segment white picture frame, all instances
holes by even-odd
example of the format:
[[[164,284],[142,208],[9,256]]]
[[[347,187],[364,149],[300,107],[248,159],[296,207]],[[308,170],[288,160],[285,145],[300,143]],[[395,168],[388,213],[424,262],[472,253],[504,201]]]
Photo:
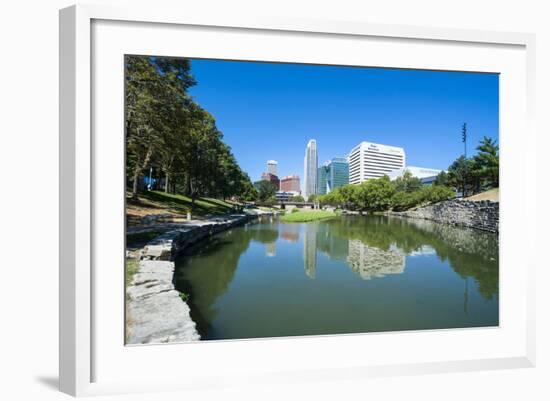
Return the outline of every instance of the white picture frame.
[[[140,47],[156,54],[173,55],[169,49],[155,48],[154,39],[163,35],[162,30],[190,27],[199,31],[232,32],[244,36],[257,34],[276,48],[281,35],[296,40],[372,40],[385,41],[384,46],[404,41],[406,46],[427,46],[426,55],[434,52],[434,46],[444,52],[444,46],[454,46],[457,52],[479,49],[480,70],[504,73],[506,89],[501,109],[502,134],[501,245],[519,239],[530,250],[529,238],[518,239],[518,227],[533,232],[535,206],[526,207],[530,178],[523,178],[526,171],[535,169],[536,163],[528,148],[536,143],[533,124],[535,74],[534,69],[534,34],[491,32],[392,25],[379,25],[354,21],[299,20],[288,18],[235,15],[187,15],[184,10],[169,10],[150,7],[114,8],[102,5],[79,5],[60,10],[60,390],[72,395],[86,395],[173,389],[202,389],[211,386],[244,385],[250,382],[313,380],[347,377],[362,377],[535,366],[534,286],[535,252],[527,252],[522,262],[520,275],[501,281],[502,289],[517,306],[497,329],[439,330],[423,333],[400,333],[218,342],[195,344],[190,348],[188,344],[125,348],[122,338],[118,338],[117,352],[111,352],[96,328],[109,329],[117,315],[106,317],[95,295],[101,286],[102,298],[124,303],[116,283],[111,287],[103,286],[106,275],[96,273],[97,263],[113,253],[99,251],[97,233],[103,226],[105,200],[98,199],[97,193],[105,193],[101,185],[123,186],[117,175],[107,185],[100,178],[101,170],[117,169],[123,159],[119,146],[95,140],[94,129],[101,127],[101,107],[96,107],[93,82],[102,82],[102,64],[93,57],[108,52],[104,35],[112,35],[113,54],[118,57],[116,45],[138,38],[142,29],[149,29],[150,45],[141,38]],[[126,377],[101,372],[107,363],[120,372],[120,363],[134,364],[142,359],[145,365],[152,365],[175,352],[185,352],[197,365],[186,381],[179,380],[160,370],[155,373],[147,372],[151,380]],[[495,343],[494,348],[476,349],[460,358],[462,348],[458,345],[455,355],[420,359],[414,353],[394,358],[383,352],[384,344],[408,342],[416,347],[429,344],[439,337],[445,337],[442,343],[451,341]],[[200,369],[199,358],[213,358],[219,353],[243,361],[233,377],[228,366],[221,366],[215,373]],[[369,346],[382,348],[380,355],[371,354],[372,360],[340,356],[342,347],[368,348]],[[269,355],[271,367],[245,365],[264,352]],[[388,59],[380,65],[408,68],[422,68],[422,64],[403,65],[397,54],[394,61]],[[445,69],[454,64],[447,59],[439,64],[427,60],[424,68]],[[335,62],[364,63],[353,59],[344,49]],[[504,56],[480,61],[489,47]],[[512,190],[506,183],[519,179],[526,190]],[[512,254],[501,248],[501,260],[517,261]],[[311,355],[311,363],[291,359],[306,354]],[[112,212],[118,223],[123,220],[118,205]],[[314,356],[321,346],[326,352],[322,362]],[[285,361],[276,359],[276,353],[294,355]],[[457,62],[455,70],[469,70]],[[509,303],[503,299],[500,310],[507,308]],[[289,53],[287,62],[298,57]],[[120,31],[133,33],[125,38]],[[120,278],[124,272],[120,264]],[[477,70],[472,62],[470,69]],[[121,238],[112,243],[120,244]]]

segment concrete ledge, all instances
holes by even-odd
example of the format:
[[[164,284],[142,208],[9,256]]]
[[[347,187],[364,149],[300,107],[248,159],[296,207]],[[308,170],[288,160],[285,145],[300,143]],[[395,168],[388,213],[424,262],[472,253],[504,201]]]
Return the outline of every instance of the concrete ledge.
[[[148,243],[141,251],[139,267],[130,284],[126,289],[127,298],[127,344],[138,344],[196,341],[201,339],[194,322],[191,318],[189,305],[181,299],[173,284],[173,276],[175,268],[174,258],[187,248],[215,234],[236,226],[255,220],[259,216],[239,214],[188,223],[164,233]]]

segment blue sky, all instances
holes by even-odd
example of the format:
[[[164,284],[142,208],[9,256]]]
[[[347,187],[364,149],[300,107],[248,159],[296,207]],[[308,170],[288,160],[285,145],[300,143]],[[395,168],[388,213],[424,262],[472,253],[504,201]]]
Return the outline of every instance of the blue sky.
[[[498,140],[498,74],[488,74],[371,68],[205,60],[191,60],[191,70],[198,83],[189,90],[195,100],[215,117],[218,127],[224,134],[224,141],[230,145],[241,167],[255,182],[266,169],[266,161],[272,159],[279,162],[279,176],[298,174],[302,180],[305,147],[309,139],[317,139],[319,164],[336,156],[344,156],[358,143],[366,141],[404,147],[408,165],[445,169],[462,153],[461,130],[463,122],[467,122],[469,135],[468,154],[474,153],[478,142],[485,135]]]

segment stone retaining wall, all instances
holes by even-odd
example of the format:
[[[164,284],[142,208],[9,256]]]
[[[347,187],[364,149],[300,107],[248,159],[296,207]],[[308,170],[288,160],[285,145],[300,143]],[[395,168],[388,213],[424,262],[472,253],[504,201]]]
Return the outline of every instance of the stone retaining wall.
[[[141,253],[138,271],[127,288],[127,344],[137,344],[194,341],[199,340],[200,336],[190,315],[190,308],[180,297],[180,293],[174,288],[173,277],[175,266],[174,259],[177,255],[190,246],[212,235],[253,220],[258,217],[244,214],[215,218],[205,221],[199,221],[173,229],[161,235],[150,242],[144,247]]]
[[[495,233],[499,233],[499,202],[486,200],[482,201],[454,200],[450,200],[412,210],[401,212],[391,212],[388,214],[412,218],[424,219],[459,226],[468,227]]]

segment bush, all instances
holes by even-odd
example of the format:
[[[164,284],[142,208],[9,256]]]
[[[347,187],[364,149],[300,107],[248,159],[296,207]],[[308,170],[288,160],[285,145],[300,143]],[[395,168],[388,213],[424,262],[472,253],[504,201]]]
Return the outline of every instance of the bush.
[[[293,208],[295,209],[292,209],[291,213],[296,213],[300,211],[298,208]]]
[[[411,192],[398,191],[392,197],[391,201],[392,209],[396,211],[403,211],[419,205],[426,204],[435,203],[454,198],[455,194],[454,190],[448,187],[437,185],[432,185],[428,186],[425,186],[418,190]]]
[[[409,209],[417,205],[420,200],[418,195],[418,191],[410,193],[408,192],[401,191],[397,192],[392,196],[391,203],[393,210],[397,211],[401,211]]]
[[[420,199],[422,203],[435,203],[451,199],[455,197],[455,191],[448,187],[440,185],[432,185],[421,188]]]

